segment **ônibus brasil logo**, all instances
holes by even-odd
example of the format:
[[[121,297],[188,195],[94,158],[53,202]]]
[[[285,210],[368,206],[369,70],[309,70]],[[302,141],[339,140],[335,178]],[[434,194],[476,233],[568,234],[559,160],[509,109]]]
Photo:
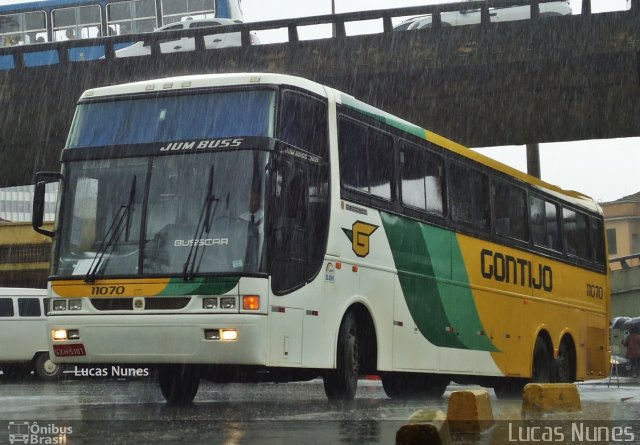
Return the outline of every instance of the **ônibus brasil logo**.
[[[37,422],[21,421],[10,421],[8,426],[9,438],[10,444],[56,445],[67,445],[67,437],[73,433],[72,426],[61,426],[51,423],[41,425]]]

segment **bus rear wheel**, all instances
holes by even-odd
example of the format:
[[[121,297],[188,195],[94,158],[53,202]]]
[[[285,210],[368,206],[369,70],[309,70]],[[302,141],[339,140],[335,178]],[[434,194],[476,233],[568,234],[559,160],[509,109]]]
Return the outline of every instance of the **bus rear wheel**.
[[[34,365],[35,373],[41,380],[46,381],[55,381],[60,379],[62,375],[62,367],[52,362],[50,358],[49,353],[45,352],[38,355],[35,360]]]
[[[382,376],[382,382],[383,388],[388,397],[395,399],[430,399],[442,397],[450,381],[443,376],[414,373],[387,373]]]
[[[357,328],[355,318],[353,313],[348,313],[345,317],[341,325],[338,337],[337,354],[337,365],[335,370],[330,370],[325,374],[323,379],[325,392],[329,400],[353,400],[355,396],[357,389],[358,378],[360,369],[360,343],[357,334]]]
[[[552,379],[552,358],[546,343],[541,337],[538,337],[534,347],[531,383],[549,383]]]
[[[191,403],[194,399],[198,391],[200,379],[198,368],[194,366],[182,365],[175,365],[159,368],[159,383],[162,394],[168,404],[177,405],[183,405]]]
[[[571,383],[575,381],[575,356],[573,344],[570,340],[563,340],[560,345],[558,356],[553,362],[554,378],[554,382],[559,383]]]

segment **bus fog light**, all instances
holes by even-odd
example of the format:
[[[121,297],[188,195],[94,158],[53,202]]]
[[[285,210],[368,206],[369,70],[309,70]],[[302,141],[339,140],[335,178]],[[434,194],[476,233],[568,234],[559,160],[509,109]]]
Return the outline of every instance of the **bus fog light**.
[[[206,309],[215,309],[217,308],[218,300],[217,298],[207,298],[203,299],[203,308]]]
[[[226,341],[233,341],[237,340],[238,336],[237,331],[234,329],[222,329],[221,328],[220,333],[221,340]]]
[[[220,301],[220,308],[223,309],[231,309],[235,308],[236,304],[236,302],[235,298],[221,298]]]
[[[61,329],[63,330],[53,330],[52,333],[52,337],[54,341],[63,341],[67,340],[67,330]]]
[[[68,330],[67,333],[68,340],[78,340],[80,339],[79,330]]]
[[[220,340],[220,330],[218,329],[205,329],[204,334],[205,340]]]
[[[80,300],[70,300],[68,304],[68,309],[71,310],[77,311],[82,309],[82,301]]]
[[[243,310],[251,310],[255,311],[260,309],[260,296],[258,295],[246,295],[242,297],[242,306]]]
[[[54,300],[53,303],[53,310],[56,311],[65,311],[67,307],[67,302],[64,300]]]

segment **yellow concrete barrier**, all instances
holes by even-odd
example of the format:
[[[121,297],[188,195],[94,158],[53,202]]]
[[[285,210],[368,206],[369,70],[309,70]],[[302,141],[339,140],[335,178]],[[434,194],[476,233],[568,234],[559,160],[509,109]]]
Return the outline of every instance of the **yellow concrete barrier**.
[[[536,384],[531,383],[525,386],[523,395],[522,412],[522,416],[535,416],[543,413],[552,412],[573,412],[581,410],[581,402],[576,384]]]
[[[494,423],[494,419],[488,393],[486,390],[468,390],[464,391],[453,391],[449,399],[447,416],[450,430],[457,432],[479,433],[491,427]]]
[[[446,415],[443,411],[425,410],[418,410],[410,416],[409,420],[411,423],[402,426],[396,433],[396,445],[452,445],[451,437],[446,419]]]

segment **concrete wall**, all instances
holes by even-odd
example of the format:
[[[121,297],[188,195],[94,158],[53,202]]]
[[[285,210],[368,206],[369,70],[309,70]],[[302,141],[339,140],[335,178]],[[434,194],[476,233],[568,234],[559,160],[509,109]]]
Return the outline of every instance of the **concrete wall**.
[[[632,267],[634,268],[616,270],[612,271],[611,281],[612,299],[612,317],[621,316],[636,317],[640,316],[640,267]]]

